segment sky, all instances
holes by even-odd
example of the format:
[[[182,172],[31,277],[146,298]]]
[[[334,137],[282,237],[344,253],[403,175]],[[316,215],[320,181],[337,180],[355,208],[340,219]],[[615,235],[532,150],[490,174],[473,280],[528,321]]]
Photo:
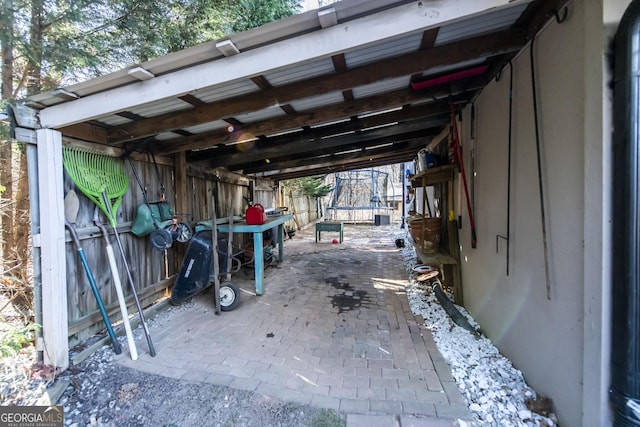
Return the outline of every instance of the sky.
[[[300,0],[300,4],[302,8],[301,12],[305,12],[309,10],[317,9],[322,5],[326,5],[340,0]]]
[[[302,8],[301,12],[305,12],[309,10],[316,9],[318,8],[318,0],[301,0],[300,3],[302,7]]]

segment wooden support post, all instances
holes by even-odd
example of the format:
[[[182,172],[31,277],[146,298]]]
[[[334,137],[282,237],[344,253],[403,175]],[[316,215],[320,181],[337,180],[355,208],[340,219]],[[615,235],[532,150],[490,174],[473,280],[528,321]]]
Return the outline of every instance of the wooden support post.
[[[448,243],[448,252],[456,261],[455,265],[451,265],[452,273],[452,283],[454,299],[454,302],[459,305],[463,305],[464,302],[463,297],[463,292],[461,271],[460,250],[459,245],[457,221],[455,219],[447,221]]]
[[[183,215],[189,213],[187,194],[187,176],[186,157],[185,152],[180,152],[175,154],[174,159],[174,165],[175,185],[174,192],[176,200],[176,213]]]
[[[181,215],[178,217],[178,221],[187,223],[191,222],[192,218],[185,216],[187,214],[191,214],[188,203],[187,193],[188,195],[187,186],[188,181],[187,174],[186,156],[185,152],[179,152],[174,155],[174,185],[175,203],[176,201],[175,210],[176,214]],[[186,245],[176,245],[176,258],[178,263],[182,260],[186,251]]]
[[[39,246],[41,251],[42,318],[43,351],[45,364],[51,365],[65,369],[69,366],[68,326],[65,240],[62,147],[62,136],[60,132],[49,129],[37,130],[38,184],[37,194],[39,198],[40,212],[40,233],[33,236],[34,246]]]
[[[423,175],[422,182],[422,189],[423,193],[422,202],[422,209],[421,216],[422,214],[421,227],[421,240],[419,243],[421,252],[425,249],[424,241],[425,243],[426,225],[426,211],[425,209],[427,201],[427,196],[426,179]],[[439,248],[432,248],[437,251]]]

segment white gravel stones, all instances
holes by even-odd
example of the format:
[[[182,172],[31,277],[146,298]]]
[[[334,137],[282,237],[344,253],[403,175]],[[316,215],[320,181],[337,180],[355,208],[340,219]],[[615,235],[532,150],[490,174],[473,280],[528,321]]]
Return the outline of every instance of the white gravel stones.
[[[557,426],[555,416],[545,417],[529,410],[526,404],[526,399],[535,398],[536,394],[526,383],[521,372],[515,368],[507,358],[501,355],[489,339],[483,336],[477,337],[453,323],[437,300],[430,287],[415,281],[416,274],[412,272],[416,262],[415,253],[411,245],[405,245],[403,253],[411,284],[407,289],[408,300],[414,314],[422,316],[425,325],[432,333],[439,350],[449,365],[454,380],[469,405],[469,409],[477,416],[477,425],[502,427],[511,426]],[[472,326],[478,327],[477,322],[461,307],[457,307],[468,319]]]

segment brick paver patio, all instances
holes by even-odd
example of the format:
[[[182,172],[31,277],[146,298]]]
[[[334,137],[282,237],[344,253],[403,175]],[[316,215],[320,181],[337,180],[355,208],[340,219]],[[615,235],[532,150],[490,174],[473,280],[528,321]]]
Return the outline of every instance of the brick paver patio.
[[[379,422],[408,420],[422,426],[429,421],[411,415],[432,417],[434,425],[447,425],[444,420],[473,419],[429,331],[414,320],[405,293],[407,275],[401,253],[394,243],[399,226],[358,226],[346,224],[344,243],[315,242],[312,228],[297,233],[294,239],[285,242],[285,260],[276,268],[268,268],[265,277],[265,294],[259,297],[253,294],[253,282],[239,272],[231,280],[242,288],[241,304],[234,310],[215,317],[211,292],[207,291],[193,299],[195,303],[175,311],[163,327],[151,330],[158,355],[154,359],[144,352],[136,362],[132,361],[123,353],[118,362],[130,367],[170,377],[249,390],[287,400],[351,413],[349,425],[377,425],[368,421],[372,415],[385,416],[376,418]]]

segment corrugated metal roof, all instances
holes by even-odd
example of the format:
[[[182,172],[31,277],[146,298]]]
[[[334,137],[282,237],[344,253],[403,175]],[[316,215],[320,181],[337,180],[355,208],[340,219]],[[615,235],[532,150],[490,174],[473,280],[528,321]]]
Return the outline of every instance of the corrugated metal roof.
[[[422,36],[421,32],[371,45],[365,48],[345,53],[346,65],[351,68],[378,61],[382,58],[391,57],[418,50],[421,44]]]
[[[106,125],[111,126],[116,126],[128,123],[133,121],[129,119],[121,116],[116,115],[112,115],[112,116],[105,117],[97,121]]]
[[[191,133],[196,134],[227,127],[229,124],[222,120],[216,120],[214,121],[197,125],[196,126],[186,127],[183,129]]]
[[[135,114],[145,117],[151,117],[162,114],[172,112],[193,108],[192,105],[180,99],[172,98],[173,99],[162,100],[132,109],[130,111]]]
[[[155,136],[155,139],[160,141],[174,139],[182,136],[173,132],[164,132]]]
[[[241,80],[239,81],[229,82],[223,85],[215,86],[217,87],[206,88],[193,93],[191,94],[193,95],[202,101],[208,103],[231,97],[253,92],[256,92],[260,90],[251,80]]]
[[[452,71],[469,68],[474,66],[479,65],[485,62],[485,58],[476,58],[471,60],[461,62],[442,66],[434,67],[422,73],[423,77],[434,76],[438,74],[443,74]]]
[[[83,82],[67,86],[65,89],[82,97],[129,84],[139,82],[136,78],[128,75],[128,70],[138,65],[157,76],[198,64],[225,58],[216,47],[218,40],[208,42],[138,64],[132,64],[124,69]],[[233,34],[223,39],[230,39],[238,49],[243,52],[274,42],[319,29],[320,25],[317,15],[318,10],[312,10],[304,13],[278,20],[244,32]],[[338,22],[346,22],[371,13],[411,2],[410,0],[351,0],[334,3],[330,7],[335,9]],[[43,106],[52,106],[65,101],[56,97],[50,91],[28,97],[25,101]]]
[[[244,124],[261,124],[254,127],[276,141],[278,136],[294,131],[305,137],[310,123],[324,122],[323,137],[333,141],[353,132],[350,125],[335,125],[376,114],[381,116],[362,121],[372,129],[389,127],[397,120],[401,127],[407,125],[394,113],[387,122],[381,113],[400,109],[398,97],[385,98],[384,94],[401,90],[410,91],[410,80],[416,76],[435,76],[486,63],[495,67],[523,44],[513,42],[520,34],[508,34],[504,44],[495,37],[490,51],[496,60],[470,55],[484,55],[485,51],[474,41],[459,54],[453,53],[447,65],[426,69],[430,61],[415,60],[420,66],[407,66],[395,71],[389,62],[380,63],[380,67],[367,65],[389,60],[401,65],[395,57],[419,51],[426,31],[433,29],[438,20],[423,14],[441,9],[449,21],[440,21],[436,46],[512,27],[532,0],[478,0],[469,4],[474,14],[465,16],[461,5],[450,6],[449,2],[426,2],[382,0],[347,0],[333,4],[339,24],[354,20],[351,24],[327,29],[320,29],[316,10],[228,37],[241,52],[237,57],[224,58],[213,41],[139,65],[157,76],[175,71],[163,79],[151,79],[152,85],[137,81],[124,70],[66,88],[82,97],[132,83],[137,84],[114,91],[124,96],[108,98],[111,92],[95,96],[89,101],[104,99],[115,101],[131,98],[104,108],[97,106],[95,115],[83,119],[97,121],[107,127],[126,125],[136,120],[135,115],[148,118],[176,113],[179,118],[171,121],[149,119],[110,133],[108,143],[121,144],[127,139],[153,136],[160,141],[174,140],[184,135],[169,130],[179,128],[194,135],[226,128],[229,124],[224,119],[234,119]],[[29,98],[44,105],[53,105],[65,101],[50,92]],[[437,112],[424,117],[425,122],[433,121],[434,125],[446,123],[448,112]],[[175,150],[207,151],[206,143],[195,141],[190,149],[188,142]],[[336,70],[330,55],[344,54],[346,70]],[[472,98],[480,83],[469,80],[474,88],[463,94],[467,100]],[[187,92],[208,106],[179,99]],[[401,7],[384,12],[382,16],[368,16],[379,10],[405,4]],[[441,50],[425,46],[425,55],[441,54]],[[434,101],[434,97],[411,101],[412,106]],[[389,27],[381,41],[379,33],[373,33],[379,21],[381,30]],[[166,148],[165,154],[172,153],[171,143],[158,144],[159,150]],[[257,76],[264,77],[273,88],[264,88]],[[57,107],[48,111],[60,115],[68,110]],[[365,74],[371,83],[357,86]],[[140,106],[139,94],[147,101],[159,100]],[[268,120],[291,116],[291,124],[281,120]],[[172,90],[164,91],[164,83],[174,85]],[[293,110],[281,108],[279,102],[288,104]],[[395,28],[398,21],[412,24]],[[341,104],[334,115],[331,106]],[[274,41],[286,42],[281,45],[270,46]],[[82,99],[74,107],[80,111],[82,105]],[[196,83],[182,86],[175,81]],[[389,16],[398,17],[400,21],[385,19]],[[117,110],[131,115],[116,115]],[[206,159],[208,155],[205,151],[199,158]],[[65,123],[63,119],[49,123]],[[201,78],[189,80],[189,75]],[[253,138],[261,135],[241,135]],[[326,81],[317,77],[328,76]],[[303,83],[284,87],[295,82]],[[197,116],[190,115],[191,108]]]
[[[503,8],[487,13],[460,20],[450,24],[441,25],[435,44],[436,46],[491,32],[510,28],[517,20],[528,5],[528,3],[517,3],[512,6]]]
[[[356,99],[375,95],[387,92],[409,87],[410,81],[410,76],[403,76],[403,77],[388,79],[370,84],[356,87],[352,89],[353,94]]]
[[[291,102],[290,105],[297,111],[302,111],[324,106],[341,103],[344,99],[341,91],[333,91],[324,94],[306,98],[299,100]]]
[[[269,119],[286,115],[286,113],[279,107],[273,107],[269,108],[247,113],[235,115],[234,118],[239,121],[243,123],[251,123]]]
[[[265,73],[264,76],[273,86],[277,86],[322,75],[331,73],[335,71],[333,64],[330,58],[307,62],[302,64],[298,64],[293,66],[271,72]]]

